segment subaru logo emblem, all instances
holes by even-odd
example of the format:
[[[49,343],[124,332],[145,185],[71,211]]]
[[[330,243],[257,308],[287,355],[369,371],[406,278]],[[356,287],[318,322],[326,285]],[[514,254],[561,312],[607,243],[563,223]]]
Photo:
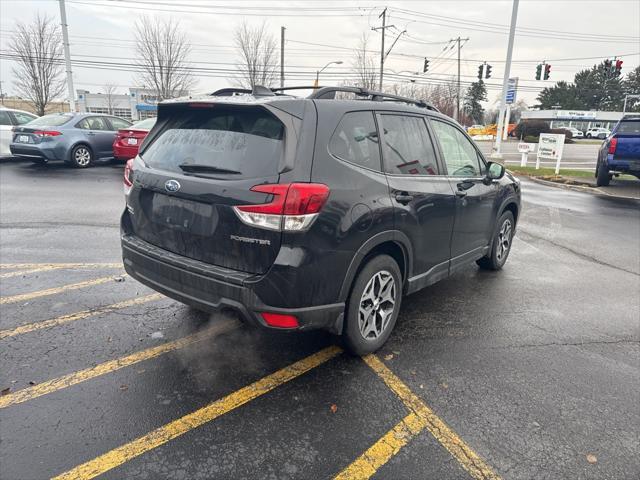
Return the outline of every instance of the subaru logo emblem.
[[[180,183],[177,181],[172,179],[167,181],[166,181],[164,185],[165,190],[166,190],[173,193],[178,191],[181,187]]]

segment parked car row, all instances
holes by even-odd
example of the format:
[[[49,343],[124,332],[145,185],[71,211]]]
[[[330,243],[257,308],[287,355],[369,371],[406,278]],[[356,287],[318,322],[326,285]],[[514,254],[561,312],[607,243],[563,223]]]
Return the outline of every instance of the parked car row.
[[[52,161],[62,161],[78,168],[85,168],[100,160],[109,160],[113,159],[125,161],[135,156],[140,145],[155,122],[155,119],[147,119],[132,125],[129,121],[115,116],[90,113],[59,113],[39,117],[31,116],[30,121],[21,123],[14,123],[10,129],[10,142],[7,154],[45,164]],[[5,112],[0,109],[0,114]]]

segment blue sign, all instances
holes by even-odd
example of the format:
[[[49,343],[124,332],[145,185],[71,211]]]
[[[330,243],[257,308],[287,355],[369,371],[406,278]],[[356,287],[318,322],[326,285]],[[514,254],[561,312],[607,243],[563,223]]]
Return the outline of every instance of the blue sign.
[[[507,104],[511,104],[515,103],[517,89],[518,79],[517,77],[513,78],[509,78],[507,87],[506,98],[506,102]]]
[[[136,104],[136,109],[139,111],[156,111],[157,109],[157,105],[147,104]]]

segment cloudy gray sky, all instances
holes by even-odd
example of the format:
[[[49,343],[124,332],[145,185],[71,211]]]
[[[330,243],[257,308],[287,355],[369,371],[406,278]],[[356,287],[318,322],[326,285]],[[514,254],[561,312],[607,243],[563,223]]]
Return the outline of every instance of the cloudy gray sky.
[[[192,45],[191,61],[199,68],[197,90],[208,91],[232,84],[230,73],[238,59],[233,43],[233,29],[243,20],[258,24],[266,20],[269,29],[279,42],[280,26],[286,26],[285,60],[288,85],[312,83],[316,70],[331,61],[342,60],[343,64],[330,66],[323,74],[321,83],[338,83],[350,74],[353,51],[363,33],[369,35],[369,49],[379,49],[380,34],[370,29],[380,24],[378,16],[384,7],[388,7],[387,23],[395,26],[388,30],[387,46],[401,30],[407,30],[395,46],[385,66],[390,71],[421,71],[424,56],[430,59],[429,75],[420,77],[420,82],[440,82],[456,73],[456,52],[447,41],[458,36],[469,39],[462,48],[462,82],[474,82],[479,64],[487,60],[493,67],[492,79],[488,80],[490,103],[498,96],[503,74],[512,1],[450,1],[440,0],[392,1],[276,1],[234,0],[228,1],[172,0],[66,0],[72,58],[85,64],[73,68],[75,87],[100,92],[105,83],[114,83],[122,93],[137,82],[129,64],[135,63],[137,55],[133,40],[136,19],[145,14],[179,19]],[[604,59],[617,56],[624,61],[623,74],[640,64],[640,0],[521,0],[511,75],[520,78],[519,97],[533,105],[538,90],[553,83],[534,80],[536,64],[545,60],[552,65],[551,80],[572,80],[575,73]],[[58,0],[0,0],[0,51],[5,53],[17,21],[27,22],[39,11],[59,19]],[[0,79],[4,93],[14,94],[12,62],[0,59]],[[119,66],[97,69],[90,65],[93,61],[112,62]],[[409,80],[389,78],[388,83]]]

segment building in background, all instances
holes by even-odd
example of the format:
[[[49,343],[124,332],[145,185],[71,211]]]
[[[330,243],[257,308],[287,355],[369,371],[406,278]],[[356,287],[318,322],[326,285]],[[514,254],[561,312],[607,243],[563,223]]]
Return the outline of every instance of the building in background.
[[[521,121],[534,120],[550,121],[550,128],[573,127],[581,131],[585,131],[591,128],[601,127],[611,130],[616,123],[622,118],[624,112],[600,111],[555,110],[529,110],[521,112]]]
[[[135,121],[157,116],[157,107],[158,99],[156,91],[151,89],[136,87],[132,87],[127,94],[118,94],[92,93],[87,90],[77,90],[77,108],[79,112],[83,112],[105,114],[111,114],[128,120]],[[187,96],[190,92],[184,91],[178,96]]]

